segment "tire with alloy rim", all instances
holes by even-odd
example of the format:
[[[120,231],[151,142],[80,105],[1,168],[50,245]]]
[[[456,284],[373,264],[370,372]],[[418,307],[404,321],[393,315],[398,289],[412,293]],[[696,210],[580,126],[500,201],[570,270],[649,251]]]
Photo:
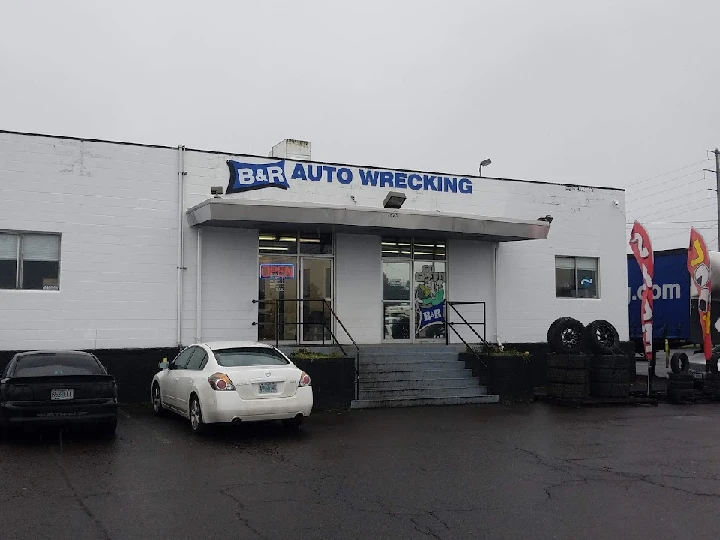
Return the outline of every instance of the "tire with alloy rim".
[[[159,384],[155,383],[152,387],[151,397],[152,399],[153,411],[156,416],[161,416],[164,414],[165,410],[162,404],[162,400],[161,395]]]
[[[197,433],[201,433],[204,431],[205,427],[203,420],[201,408],[198,397],[194,395],[191,397],[189,409],[190,413],[190,421],[193,432]]]
[[[584,328],[583,341],[585,346],[591,351],[598,354],[611,355],[617,352],[619,348],[619,335],[615,327],[607,321],[603,320],[594,320]]]
[[[552,351],[556,353],[569,354],[576,354],[580,352],[582,347],[582,338],[584,327],[580,321],[568,317],[559,322],[551,336],[550,345]]]
[[[553,341],[553,337],[559,325],[566,323],[567,321],[574,320],[570,317],[561,317],[552,322],[548,329],[547,334],[547,343],[551,343]]]

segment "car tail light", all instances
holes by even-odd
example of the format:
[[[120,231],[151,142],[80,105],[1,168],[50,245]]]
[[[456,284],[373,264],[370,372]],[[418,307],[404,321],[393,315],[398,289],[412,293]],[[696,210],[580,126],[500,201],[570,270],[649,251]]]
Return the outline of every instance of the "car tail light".
[[[302,373],[299,382],[299,387],[311,386],[311,379],[307,373],[303,372]]]
[[[220,391],[234,391],[235,387],[230,378],[226,374],[220,373],[215,373],[208,378],[208,381],[213,390]]]

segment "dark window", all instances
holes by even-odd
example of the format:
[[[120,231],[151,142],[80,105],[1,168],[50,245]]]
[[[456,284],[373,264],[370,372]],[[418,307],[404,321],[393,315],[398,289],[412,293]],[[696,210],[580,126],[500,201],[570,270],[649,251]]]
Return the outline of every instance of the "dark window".
[[[556,296],[562,298],[599,298],[598,277],[598,270],[599,266],[597,258],[565,257],[556,257],[555,261],[556,273]]]
[[[105,370],[94,357],[87,355],[55,353],[48,354],[36,354],[19,357],[15,365],[13,376],[18,377],[36,377],[66,375],[101,375],[106,374]]]
[[[15,234],[0,233],[0,289],[13,289],[17,288],[18,271],[18,258],[19,236]]]
[[[301,254],[322,254],[329,255],[333,254],[333,238],[332,234],[306,233],[300,233],[299,241]]]
[[[186,369],[191,370],[201,370],[204,366],[207,359],[207,355],[205,351],[200,347],[195,347],[192,356],[187,364]]]
[[[61,236],[56,234],[16,233],[0,233],[0,289],[59,290],[60,254],[60,248]]]
[[[191,357],[195,351],[195,347],[188,347],[181,352],[175,359],[172,363],[172,369],[185,369]]]
[[[237,348],[217,350],[213,351],[215,358],[220,366],[229,367],[263,366],[278,365],[285,365],[289,364],[288,360],[281,354],[273,349],[262,347],[248,347],[246,348]]]

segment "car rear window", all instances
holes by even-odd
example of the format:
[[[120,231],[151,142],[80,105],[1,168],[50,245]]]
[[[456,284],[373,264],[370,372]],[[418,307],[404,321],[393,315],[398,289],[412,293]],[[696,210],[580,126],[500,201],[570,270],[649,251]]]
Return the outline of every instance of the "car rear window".
[[[213,353],[219,365],[226,367],[243,367],[256,366],[279,365],[285,365],[289,364],[288,360],[282,355],[273,349],[260,347],[254,348],[238,348],[214,350]]]
[[[13,375],[16,377],[35,377],[52,376],[75,375],[104,375],[103,369],[93,357],[81,355],[45,354],[23,356],[17,360]]]

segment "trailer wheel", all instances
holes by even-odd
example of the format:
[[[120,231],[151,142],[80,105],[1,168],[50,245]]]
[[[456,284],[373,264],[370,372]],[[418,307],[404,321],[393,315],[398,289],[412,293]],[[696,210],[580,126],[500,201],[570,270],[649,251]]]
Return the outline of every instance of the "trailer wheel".
[[[619,344],[619,335],[615,327],[607,321],[603,320],[594,320],[584,329],[583,338],[584,345],[591,351],[599,354],[612,355],[618,350]]]
[[[687,354],[683,353],[674,353],[671,358],[670,364],[671,366],[671,371],[674,373],[687,373],[689,368],[689,360]]]

